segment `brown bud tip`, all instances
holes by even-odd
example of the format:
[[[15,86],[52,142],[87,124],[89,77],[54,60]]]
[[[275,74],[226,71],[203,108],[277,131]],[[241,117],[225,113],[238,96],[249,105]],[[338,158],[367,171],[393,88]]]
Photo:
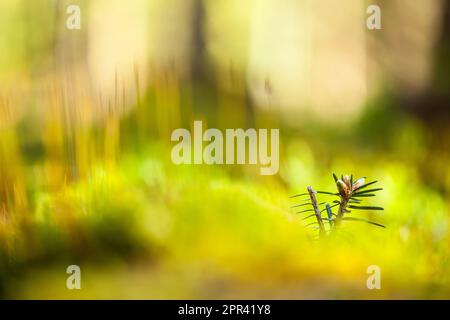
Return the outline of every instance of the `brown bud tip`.
[[[350,179],[349,175],[344,175],[343,178],[344,183],[347,185],[348,189],[351,189],[350,180]]]
[[[348,188],[346,184],[341,180],[340,179],[336,182],[337,188],[338,190],[340,195],[345,197],[348,193]]]

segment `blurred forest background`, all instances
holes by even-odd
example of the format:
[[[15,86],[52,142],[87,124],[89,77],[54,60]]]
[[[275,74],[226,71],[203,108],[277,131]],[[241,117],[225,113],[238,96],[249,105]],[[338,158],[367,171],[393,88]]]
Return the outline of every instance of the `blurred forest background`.
[[[343,1],[321,0],[134,0],[125,2],[117,0],[1,0],[0,5],[0,298],[156,298],[160,299],[213,298],[450,298],[450,127],[450,2],[443,0],[353,0]],[[217,128],[280,128],[280,174],[261,177],[256,166],[174,166],[170,159],[170,134],[174,128],[191,127],[194,118]],[[322,243],[315,242],[288,196],[305,191],[307,184],[319,189],[334,190],[332,171],[377,179],[384,188],[377,200],[386,211],[367,214],[388,227],[384,229],[348,222],[341,237]],[[66,289],[66,267],[72,263],[81,266],[82,290]],[[376,3],[381,8],[382,30],[366,29],[367,5]],[[367,266],[379,265],[382,273],[382,290],[367,290]],[[81,30],[66,29],[68,4],[81,6]]]

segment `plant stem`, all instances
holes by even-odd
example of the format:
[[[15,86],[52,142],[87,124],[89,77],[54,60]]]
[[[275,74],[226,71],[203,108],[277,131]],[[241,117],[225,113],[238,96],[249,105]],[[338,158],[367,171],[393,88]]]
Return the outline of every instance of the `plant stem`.
[[[345,212],[346,208],[348,204],[348,200],[350,199],[347,199],[341,196],[341,199],[337,216],[335,220],[335,228],[339,226],[341,222]]]
[[[315,196],[315,192],[310,185],[307,188],[311,201],[314,211],[317,221],[319,225],[319,237],[322,237],[326,235],[326,233],[323,221],[321,217],[321,214],[317,204],[317,201]]]

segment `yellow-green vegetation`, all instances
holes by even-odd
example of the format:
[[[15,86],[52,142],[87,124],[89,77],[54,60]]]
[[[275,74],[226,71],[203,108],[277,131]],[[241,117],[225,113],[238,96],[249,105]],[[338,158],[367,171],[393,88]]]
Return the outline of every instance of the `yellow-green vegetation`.
[[[54,104],[54,111],[39,119],[24,116],[14,119],[13,108],[5,99],[2,103],[2,125],[0,139],[0,255],[1,296],[20,298],[401,298],[444,298],[450,295],[450,240],[448,207],[449,173],[445,169],[433,175],[433,170],[440,165],[445,150],[431,149],[434,137],[416,120],[398,114],[397,121],[377,121],[384,116],[382,101],[374,114],[372,110],[350,129],[338,127],[304,124],[298,128],[282,127],[280,175],[262,177],[254,166],[177,166],[171,163],[169,136],[155,130],[157,117],[140,118],[138,113],[158,113],[150,99],[145,99],[124,115],[110,114],[95,121],[83,121],[82,117],[64,123],[62,105]],[[387,229],[342,221],[342,233],[319,242],[314,240],[302,217],[289,208],[296,203],[290,197],[312,182],[318,190],[337,190],[331,175],[332,171],[348,172],[377,178],[384,188],[375,199],[385,210],[351,215],[382,223]],[[83,279],[82,290],[68,291],[65,286],[65,267],[70,264],[81,265]],[[382,272],[382,290],[367,290],[366,284],[368,265],[378,265]],[[193,120],[185,118],[187,125]]]
[[[70,0],[46,1],[0,0],[0,298],[112,298],[203,299],[398,298],[450,298],[450,163],[448,17],[444,1],[383,1],[382,30],[365,30],[366,1],[281,1],[243,1],[115,0]],[[177,127],[192,130],[195,119],[208,128],[280,129],[280,170],[273,176],[260,175],[260,165],[175,165],[171,160],[171,134]],[[350,200],[355,187],[350,177],[339,177],[338,190],[332,172],[377,180],[382,190],[364,200],[365,211],[343,212],[342,218],[364,219],[386,227],[380,228],[353,220],[339,219],[339,230],[317,241],[317,232],[294,206],[301,200],[291,196],[305,192],[307,187],[340,193],[340,200]],[[68,265],[81,267],[81,290],[67,290]],[[80,30],[66,28],[68,4],[80,5]],[[367,289],[368,267],[375,265],[381,269],[381,290]],[[333,204],[331,196],[317,193],[317,201]]]

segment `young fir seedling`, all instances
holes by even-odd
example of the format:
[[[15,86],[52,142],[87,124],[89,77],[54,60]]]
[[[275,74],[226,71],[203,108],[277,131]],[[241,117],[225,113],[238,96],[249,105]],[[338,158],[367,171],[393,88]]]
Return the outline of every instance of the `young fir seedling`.
[[[307,220],[315,217],[315,222],[307,224],[307,226],[315,226],[319,231],[319,237],[325,236],[334,230],[340,227],[342,221],[358,221],[367,223],[376,226],[386,228],[383,225],[366,219],[346,216],[353,210],[384,210],[382,207],[361,205],[362,201],[368,197],[374,197],[376,192],[384,189],[381,188],[374,188],[368,189],[367,187],[374,185],[378,181],[374,181],[366,183],[366,177],[353,181],[353,175],[342,175],[340,179],[333,173],[333,177],[336,184],[337,192],[320,191],[316,191],[310,186],[307,187],[307,193],[298,194],[291,197],[292,198],[303,196],[308,196],[298,204],[293,206],[293,208],[302,207],[312,207],[296,213],[301,213],[314,212],[302,219]],[[322,202],[318,203],[316,195],[321,194],[339,197],[339,200],[333,200],[331,205],[327,202]],[[337,213],[332,211],[337,206]],[[327,227],[324,221],[329,222]],[[324,206],[321,211],[320,206]],[[325,218],[322,213],[326,214]]]

